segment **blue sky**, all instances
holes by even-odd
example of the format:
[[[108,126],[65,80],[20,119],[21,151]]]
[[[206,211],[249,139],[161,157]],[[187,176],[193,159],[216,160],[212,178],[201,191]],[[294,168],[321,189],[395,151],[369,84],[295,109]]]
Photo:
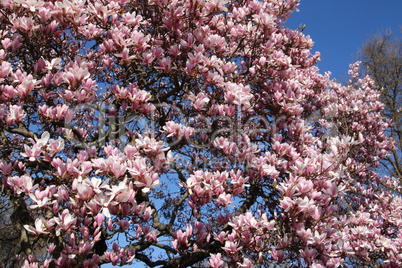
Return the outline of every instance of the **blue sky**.
[[[322,60],[318,65],[321,73],[328,71],[332,71],[332,77],[342,81],[348,79],[347,72],[349,64],[354,61],[358,50],[362,45],[370,36],[388,28],[392,30],[395,34],[402,35],[399,26],[402,26],[402,0],[301,0],[299,7],[300,12],[294,12],[285,25],[290,28],[296,28],[301,24],[307,25],[303,33],[310,35],[315,44],[312,51],[320,51]]]

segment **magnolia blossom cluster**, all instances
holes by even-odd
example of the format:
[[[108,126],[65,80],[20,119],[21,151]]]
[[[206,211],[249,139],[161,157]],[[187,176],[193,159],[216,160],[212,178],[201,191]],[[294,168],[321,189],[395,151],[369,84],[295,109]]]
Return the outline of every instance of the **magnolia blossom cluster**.
[[[150,267],[190,267],[196,265],[215,267],[339,267],[343,266],[402,267],[402,204],[399,181],[376,172],[379,162],[394,146],[386,134],[390,123],[381,116],[382,105],[372,79],[359,76],[359,63],[351,65],[350,81],[342,85],[331,80],[329,74],[321,75],[315,65],[320,53],[312,54],[313,40],[299,31],[282,26],[299,4],[299,0],[173,0],[113,0],[109,1],[93,0],[3,0],[0,5],[0,172],[3,203],[12,206],[9,224],[19,232],[10,261],[24,267],[98,267],[102,264],[123,265],[138,261]]]

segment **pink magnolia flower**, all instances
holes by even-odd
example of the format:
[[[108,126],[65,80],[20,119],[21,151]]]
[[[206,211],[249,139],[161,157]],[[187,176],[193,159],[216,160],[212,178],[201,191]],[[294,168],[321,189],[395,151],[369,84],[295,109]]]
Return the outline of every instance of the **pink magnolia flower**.
[[[250,105],[250,101],[253,97],[254,96],[250,93],[250,89],[248,86],[240,85],[233,83],[226,83],[225,86],[226,91],[225,92],[225,100],[231,102],[236,105],[240,105],[244,106],[248,108]]]
[[[164,132],[169,135],[166,136],[169,137],[173,136],[180,139],[181,138],[183,137],[187,139],[188,138],[192,137],[194,134],[194,129],[190,127],[185,126],[181,124],[179,124],[173,121],[168,121],[163,128]]]
[[[37,157],[41,155],[42,153],[42,149],[40,145],[41,144],[35,144],[31,147],[25,144],[24,147],[24,153],[19,153],[22,155],[20,156],[28,157],[29,159],[29,161],[35,161]]]
[[[32,12],[35,12],[36,10],[44,5],[44,2],[39,0],[15,0],[14,3],[28,9]]]
[[[239,263],[239,267],[250,268],[254,267],[253,266],[253,265],[252,261],[248,258],[244,258],[243,262],[241,263]]]
[[[104,253],[105,257],[105,258],[107,261],[112,263],[112,265],[117,265],[119,260],[119,256],[116,252],[112,251],[108,251]]]
[[[227,206],[232,203],[232,196],[231,194],[227,194],[224,193],[220,194],[216,200],[216,204],[220,206],[224,206],[223,207]]]
[[[238,149],[235,142],[232,142],[228,140],[230,139],[223,137],[219,137],[214,140],[214,146],[223,150],[224,153],[228,155],[233,155],[236,151]]]
[[[285,197],[280,201],[280,205],[285,212],[289,211],[290,209],[294,207],[295,202],[290,198],[289,197]]]
[[[56,223],[57,223],[56,230],[56,235],[58,235],[58,237],[61,233],[61,231],[63,231],[67,233],[71,231],[72,231],[72,229],[76,228],[76,224],[77,220],[73,215],[69,213],[68,209],[64,209],[61,215],[60,213],[57,218],[54,218]]]
[[[163,148],[165,145],[163,141],[158,141],[154,138],[140,136],[139,138],[134,141],[136,141],[136,145],[146,153],[152,155],[157,155],[163,152],[164,151],[168,150],[168,148]]]
[[[80,199],[85,201],[92,198],[93,197],[95,193],[92,188],[90,184],[89,185],[89,180],[86,179],[86,180],[77,183],[77,188],[76,186],[77,192],[77,197]]]
[[[243,247],[239,246],[239,242],[227,241],[225,241],[225,245],[221,248],[226,252],[226,254],[230,255],[234,255],[238,254],[238,250],[239,252],[242,248]]]
[[[12,170],[13,165],[4,160],[0,160],[0,170],[2,173],[4,177],[6,177],[10,175]]]
[[[42,209],[51,204],[49,203],[50,199],[47,195],[46,191],[41,192],[39,191],[35,191],[34,193],[30,193],[29,195],[32,200],[32,201],[36,203],[36,205],[34,204],[30,205],[31,210],[32,209],[36,209],[37,208]]]
[[[2,45],[4,49],[8,50],[12,45],[12,40],[9,38],[4,38],[1,42]],[[6,63],[5,63],[4,66],[8,64]],[[6,77],[4,76],[2,77],[0,78],[2,78]],[[3,67],[3,63],[4,63],[3,61],[2,65]],[[11,65],[10,66],[11,68]]]
[[[74,66],[67,71],[64,76],[64,80],[72,87],[70,88],[74,88],[84,79],[86,79],[90,77],[90,73],[87,68],[78,66]]]
[[[7,77],[12,71],[12,67],[10,63],[6,61],[3,61],[0,66],[0,79]],[[3,39],[2,41],[2,45],[4,46],[8,46],[7,43],[10,43],[10,39]]]
[[[177,250],[182,250],[187,248],[190,246],[189,239],[193,234],[193,231],[191,226],[187,226],[186,230],[184,231],[180,230],[176,232],[175,232],[174,236],[175,240],[172,241],[172,243],[173,247]]]
[[[130,56],[130,52],[128,48],[126,47],[124,47],[121,53],[118,53],[114,55],[117,57],[122,58],[122,60],[127,61],[134,59],[135,59],[135,56],[133,55]]]
[[[26,115],[25,111],[23,110],[21,106],[15,105],[10,105],[8,114],[6,116],[6,121],[8,126],[10,126],[17,122],[20,122]]]
[[[216,253],[218,254],[211,254],[210,257],[208,264],[213,268],[220,268],[224,267],[224,262],[223,262],[221,253]]]
[[[62,151],[64,147],[65,143],[64,138],[63,140],[60,136],[57,140],[51,139],[49,141],[49,150],[51,155],[54,155]]]
[[[19,78],[16,78],[22,82],[16,87],[16,89],[21,98],[24,98],[30,94],[30,93],[35,87],[38,83],[39,82],[35,79],[33,77],[31,74],[27,75],[26,73],[20,73],[16,72],[15,75],[16,76]]]
[[[249,185],[245,183],[250,179],[248,177],[244,177],[242,176],[242,172],[239,170],[235,171],[237,172],[231,171],[231,174],[230,172],[231,183],[233,187],[233,195],[237,195],[243,192],[244,188],[249,186]]]
[[[296,186],[298,191],[303,194],[309,193],[313,188],[314,185],[312,181],[301,178],[298,182],[297,186]]]
[[[64,162],[59,158],[53,158],[51,165],[57,170],[53,173],[61,178],[67,178],[75,174],[79,174],[77,172],[77,168],[79,167],[80,163],[77,158],[73,160],[69,159],[68,158],[66,162]]]
[[[16,194],[20,194],[22,193],[29,194],[39,186],[37,184],[33,185],[33,181],[31,177],[28,175],[24,175],[22,176],[17,176],[9,177],[7,180],[7,184],[13,189]]]
[[[125,220],[119,220],[118,225],[119,223],[120,229],[123,232],[127,230],[131,223],[129,222],[131,221]]]
[[[21,47],[22,45],[22,39],[23,39],[21,35],[19,34],[15,34],[13,37],[12,41],[12,45],[11,47],[13,51],[15,51]]]
[[[160,71],[168,72],[170,71],[172,67],[171,64],[172,66],[172,61],[170,57],[166,57],[162,58],[162,59],[158,61],[158,66],[154,68],[158,69],[162,70]]]
[[[134,185],[139,188],[142,189],[143,192],[147,192],[152,188],[158,185],[159,185],[160,181],[157,173],[154,172],[153,169],[148,166],[145,158],[140,158],[135,161],[131,162],[131,167],[127,167],[127,169],[131,175],[135,180],[134,181]]]
[[[111,217],[111,213],[108,207],[110,203],[111,199],[110,197],[102,193],[97,193],[91,201],[87,203],[87,206],[90,211],[94,214],[101,214],[105,217],[109,218]]]
[[[41,218],[37,218],[35,221],[35,227],[33,227],[29,225],[24,225],[24,228],[28,231],[37,235],[46,234],[50,232],[46,230],[49,226],[50,228],[52,224],[49,225],[47,221]]]
[[[207,104],[210,102],[210,98],[203,92],[201,92],[196,95],[195,95],[191,93],[188,97],[193,103],[194,108],[197,110],[202,110],[206,104]]]
[[[65,105],[66,104],[60,105],[58,105],[54,107],[50,107],[45,104],[39,107],[39,111],[41,115],[48,118],[52,120],[56,120],[70,122],[72,119],[74,115],[73,111],[70,110],[69,106]]]
[[[26,17],[19,17],[21,18],[17,18],[12,21],[13,25],[15,28],[20,30],[23,32],[29,33],[31,29],[36,28],[38,27],[35,24],[34,26],[34,21],[32,18]]]
[[[127,178],[126,178],[117,185],[113,185],[111,188],[111,192],[110,199],[109,203],[104,204],[108,206],[108,204],[113,206],[128,202],[129,203],[133,202],[133,201],[135,197],[135,191],[132,189],[133,187],[131,182],[127,184]]]
[[[271,253],[274,260],[278,260],[276,261],[282,262],[284,260],[285,256],[285,252],[282,250],[280,250],[272,249]]]
[[[8,101],[15,97],[18,93],[18,91],[11,85],[0,85],[0,92],[1,94],[0,99],[5,100],[3,101]],[[0,80],[1,82],[1,77]]]
[[[113,174],[115,178],[119,178],[123,176],[126,172],[127,171],[127,167],[126,163],[120,163],[122,162],[121,159],[114,157],[110,157],[106,160],[106,164],[109,170],[109,172]]]
[[[142,231],[145,239],[150,242],[157,242],[158,240],[158,232],[152,229],[149,225],[144,225],[146,226],[142,226]]]
[[[315,257],[316,257],[317,253],[318,252],[314,249],[305,249],[301,251],[301,255],[308,264],[311,264]]]

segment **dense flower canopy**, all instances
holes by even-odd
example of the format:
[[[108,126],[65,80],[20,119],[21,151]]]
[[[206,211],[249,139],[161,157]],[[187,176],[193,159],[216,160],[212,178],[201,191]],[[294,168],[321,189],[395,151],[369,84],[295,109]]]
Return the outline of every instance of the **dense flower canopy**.
[[[380,160],[393,146],[385,132],[389,124],[380,114],[382,107],[370,77],[359,78],[358,63],[351,66],[349,84],[344,86],[319,73],[316,63],[320,54],[311,55],[312,40],[300,31],[286,28],[282,25],[298,5],[298,0],[136,0],[49,0],[2,0],[0,7],[0,177],[4,196],[15,206],[11,221],[21,232],[19,252],[15,258],[27,267],[95,267],[104,263],[124,265],[136,260],[152,267],[184,267],[195,265],[215,267],[292,266],[304,267],[379,266],[402,266],[402,205],[397,181],[392,178],[382,177],[374,171]]]

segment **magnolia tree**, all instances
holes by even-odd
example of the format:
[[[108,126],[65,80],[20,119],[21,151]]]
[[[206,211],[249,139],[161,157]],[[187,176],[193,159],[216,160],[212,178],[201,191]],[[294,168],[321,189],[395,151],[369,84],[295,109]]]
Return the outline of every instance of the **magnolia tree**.
[[[393,145],[384,133],[389,123],[381,116],[382,104],[370,78],[359,78],[358,63],[351,66],[349,85],[343,86],[330,80],[329,74],[321,75],[314,65],[320,56],[310,52],[313,42],[299,31],[286,28],[282,25],[299,4],[297,0],[234,1],[220,0],[107,0],[44,1],[38,0],[2,0],[0,8],[0,135],[0,172],[3,201],[13,207],[7,223],[19,234],[15,255],[10,262],[29,267],[96,267],[105,263],[119,265],[140,262],[150,267],[173,267],[206,266],[214,267],[291,266],[305,267],[374,266],[394,267],[402,265],[402,204],[396,179],[379,176],[374,170]]]

